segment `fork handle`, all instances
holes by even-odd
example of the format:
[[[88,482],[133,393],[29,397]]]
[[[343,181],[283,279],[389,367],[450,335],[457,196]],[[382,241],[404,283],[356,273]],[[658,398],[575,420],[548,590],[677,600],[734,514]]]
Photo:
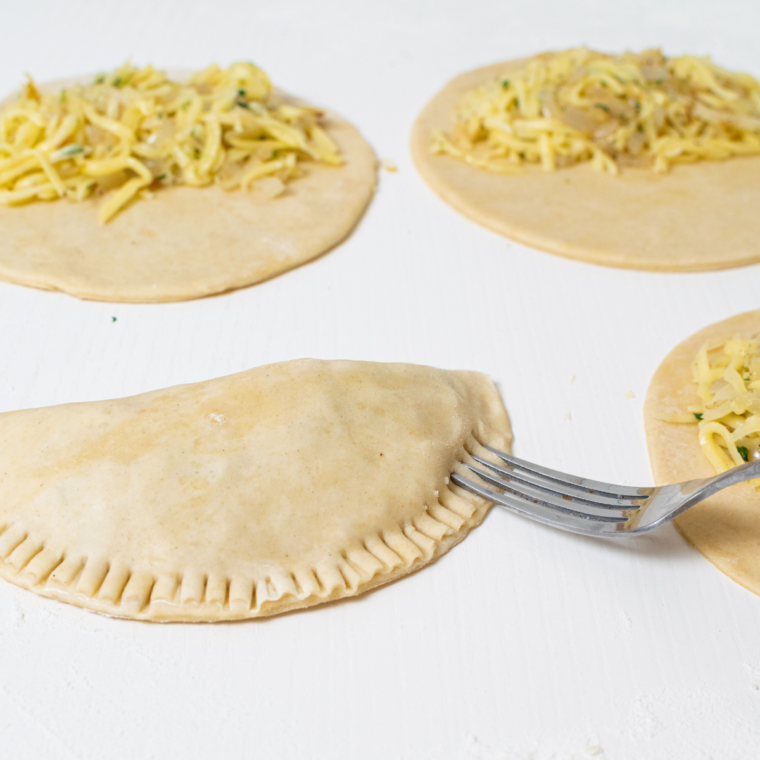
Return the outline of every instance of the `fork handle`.
[[[691,481],[681,484],[681,493],[687,500],[680,512],[726,488],[745,481],[760,477],[760,460],[755,460],[732,468],[711,478]],[[689,492],[688,487],[694,487],[693,491]]]

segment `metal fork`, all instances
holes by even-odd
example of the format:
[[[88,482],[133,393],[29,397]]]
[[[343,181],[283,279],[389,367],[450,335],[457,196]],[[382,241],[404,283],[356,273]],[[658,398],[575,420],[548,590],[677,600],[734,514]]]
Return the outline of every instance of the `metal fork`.
[[[694,505],[727,487],[760,476],[760,460],[740,465],[714,477],[664,486],[635,488],[610,484],[570,475],[534,464],[486,446],[503,464],[495,464],[476,455],[471,456],[481,467],[463,463],[484,482],[497,488],[499,492],[455,473],[450,476],[453,483],[492,502],[548,525],[568,531],[586,535],[624,537],[648,532],[667,522]]]

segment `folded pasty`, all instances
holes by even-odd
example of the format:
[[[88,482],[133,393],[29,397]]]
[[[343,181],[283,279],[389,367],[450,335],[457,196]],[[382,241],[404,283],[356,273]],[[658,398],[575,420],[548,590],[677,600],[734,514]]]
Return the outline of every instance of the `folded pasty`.
[[[112,615],[149,620],[214,621],[263,616],[360,593],[425,566],[448,550],[485,517],[489,504],[449,484],[449,473],[483,443],[509,451],[511,436],[509,420],[493,383],[483,374],[401,364],[300,360],[258,368],[223,378],[146,393],[132,398],[11,412],[0,415],[0,576],[39,594]]]

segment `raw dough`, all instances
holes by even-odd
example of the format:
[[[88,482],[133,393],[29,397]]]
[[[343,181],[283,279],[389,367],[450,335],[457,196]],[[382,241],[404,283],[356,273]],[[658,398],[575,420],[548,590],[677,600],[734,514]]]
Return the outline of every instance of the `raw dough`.
[[[644,408],[646,435],[653,472],[657,484],[673,483],[698,478],[713,477],[715,472],[700,448],[697,426],[664,422],[659,417],[686,410],[688,406],[697,403],[696,386],[692,379],[692,363],[699,349],[706,341],[712,344],[738,334],[747,336],[760,333],[760,311],[753,311],[723,321],[701,330],[676,347],[661,364],[651,381]],[[760,493],[748,483],[742,483],[725,490],[688,510],[675,520],[675,525],[684,537],[721,571],[754,593],[760,594]]]
[[[450,130],[454,122],[456,106],[464,95],[486,81],[520,67],[526,58],[473,70],[452,80],[422,111],[413,129],[411,148],[417,168],[431,188],[447,203],[478,223],[516,241],[569,258],[607,266],[662,271],[697,271],[721,269],[760,262],[760,157],[676,166],[663,177],[645,169],[624,169],[618,178],[592,169],[590,162],[548,173],[531,166],[520,176],[495,175],[430,151],[433,129]]]
[[[480,373],[442,370],[414,365],[339,361],[300,360],[258,368],[223,378],[151,392],[130,398],[0,414],[0,577],[40,594],[111,615],[149,620],[213,621],[264,616],[360,593],[424,566],[457,544],[485,516],[490,504],[448,483],[450,473],[475,450],[487,456],[483,443],[509,452],[511,433],[508,417],[492,381]]]
[[[156,191],[152,200],[134,203],[105,226],[98,224],[96,208],[100,198],[78,203],[64,201],[40,202],[14,207],[0,206],[0,280],[51,290],[60,290],[84,299],[118,302],[162,302],[192,299],[246,286],[273,277],[319,256],[343,240],[355,226],[373,194],[376,181],[376,157],[356,128],[335,114],[330,114],[327,128],[346,161],[342,168],[310,163],[304,165],[305,176],[291,182],[282,196],[268,200],[246,191],[226,192],[215,186],[204,188],[172,187]],[[46,84],[41,90],[56,91],[72,84],[93,81],[90,76]],[[176,79],[188,72],[173,72]]]

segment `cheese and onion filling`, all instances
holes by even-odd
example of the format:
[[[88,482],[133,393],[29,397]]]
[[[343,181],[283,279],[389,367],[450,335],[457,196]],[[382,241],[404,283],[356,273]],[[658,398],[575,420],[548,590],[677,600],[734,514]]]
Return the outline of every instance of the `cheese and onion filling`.
[[[748,74],[730,72],[713,64],[710,59],[686,55],[668,59],[658,50],[612,56],[582,48],[536,56],[519,69],[468,93],[458,105],[455,125],[451,133],[433,132],[432,153],[449,155],[482,169],[501,174],[520,173],[520,165],[539,164],[546,172],[590,160],[594,168],[616,175],[622,165],[646,168],[665,174],[672,165],[760,154],[760,83]]]
[[[54,95],[42,95],[30,78],[19,98],[0,113],[0,204],[11,205],[64,198],[79,202],[91,196],[105,196],[98,213],[101,223],[107,223],[134,198],[149,198],[152,191],[171,185],[203,187],[215,184],[226,190],[247,189],[255,182],[269,198],[280,194],[287,182],[299,176],[302,162],[315,161],[334,167],[343,164],[339,149],[325,130],[323,114],[318,109],[290,104],[274,96],[268,76],[251,63],[236,63],[224,70],[214,64],[183,83],[175,82],[151,66],[139,69],[127,64],[109,74],[99,75],[91,84],[71,86]]]
[[[687,412],[670,415],[666,421],[697,424],[701,449],[718,474],[744,462],[760,459],[760,336],[751,338],[736,336],[726,342],[713,346],[703,345],[694,361],[693,372],[699,403],[689,407]],[[753,484],[759,488],[760,481],[756,479]]]

